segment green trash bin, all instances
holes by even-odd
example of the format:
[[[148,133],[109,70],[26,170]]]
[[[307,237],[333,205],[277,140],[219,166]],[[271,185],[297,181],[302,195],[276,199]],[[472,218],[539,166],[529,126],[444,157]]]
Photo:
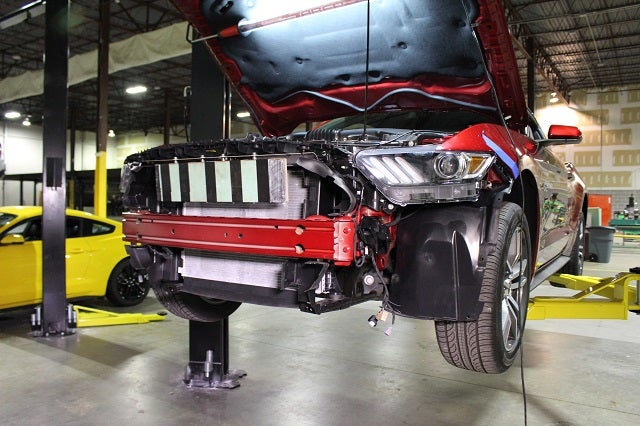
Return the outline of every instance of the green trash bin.
[[[592,261],[602,263],[607,263],[610,261],[614,238],[615,228],[603,226],[593,226],[587,228],[589,235],[588,249],[589,253],[589,260]]]

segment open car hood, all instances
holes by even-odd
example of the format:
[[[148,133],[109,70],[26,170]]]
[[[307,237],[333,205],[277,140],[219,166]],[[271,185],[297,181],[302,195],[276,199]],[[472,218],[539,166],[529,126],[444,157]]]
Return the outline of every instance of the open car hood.
[[[347,0],[341,1],[323,0],[289,1],[171,0],[203,37],[213,36],[205,41],[228,79],[250,108],[261,130],[267,135],[285,135],[305,121],[318,121],[370,111],[414,109],[440,109],[473,108],[495,116],[502,114],[511,128],[520,129],[526,125],[527,113],[516,61],[501,0]]]

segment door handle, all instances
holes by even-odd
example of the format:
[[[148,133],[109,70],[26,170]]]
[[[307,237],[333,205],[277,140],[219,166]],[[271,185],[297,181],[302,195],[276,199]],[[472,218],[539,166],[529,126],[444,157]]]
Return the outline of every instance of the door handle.
[[[68,250],[68,253],[71,254],[79,254],[84,252],[85,251],[79,248],[74,248],[76,249],[72,249]]]

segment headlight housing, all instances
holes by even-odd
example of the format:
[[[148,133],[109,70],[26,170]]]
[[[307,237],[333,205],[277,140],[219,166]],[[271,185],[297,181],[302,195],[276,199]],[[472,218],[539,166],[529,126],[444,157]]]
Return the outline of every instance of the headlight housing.
[[[378,190],[390,201],[400,205],[473,200],[477,199],[479,192],[479,184],[494,161],[494,155],[484,152],[438,151],[434,145],[406,148],[367,149],[356,154],[354,161],[356,168],[372,181]]]

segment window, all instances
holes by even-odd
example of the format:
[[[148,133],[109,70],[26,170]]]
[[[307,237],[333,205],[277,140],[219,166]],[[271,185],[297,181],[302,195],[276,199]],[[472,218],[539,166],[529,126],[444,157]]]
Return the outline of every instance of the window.
[[[32,219],[26,220],[14,226],[5,232],[3,235],[22,235],[25,241],[37,241],[42,239],[42,222],[41,217],[37,217]]]
[[[12,220],[16,218],[17,216],[12,214],[6,213],[0,213],[0,226],[3,226],[7,224]]]
[[[76,238],[82,236],[82,228],[81,223],[83,221],[79,218],[68,216],[66,218],[66,238]]]
[[[93,220],[70,216],[66,216],[66,238],[72,238],[87,237],[107,234],[111,233],[115,230],[115,226],[105,223]],[[12,227],[1,235],[19,234],[24,237],[25,241],[36,241],[42,239],[42,217],[38,217],[26,220]]]
[[[84,219],[85,224],[84,228],[86,232],[85,236],[92,236],[108,234],[114,231],[115,227],[111,225],[104,223],[92,220]]]

